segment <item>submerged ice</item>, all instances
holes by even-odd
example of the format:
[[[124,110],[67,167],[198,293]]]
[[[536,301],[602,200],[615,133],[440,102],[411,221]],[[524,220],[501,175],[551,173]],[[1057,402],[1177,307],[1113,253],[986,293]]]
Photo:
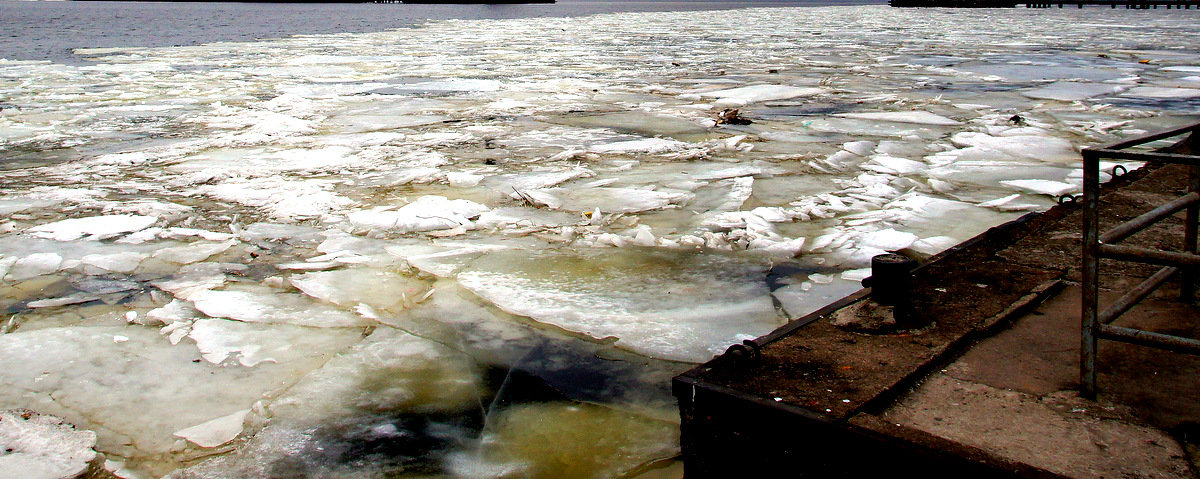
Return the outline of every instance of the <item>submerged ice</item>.
[[[401,30],[155,49],[121,48],[89,51],[88,66],[0,60],[0,363],[28,365],[1,371],[0,409],[30,407],[97,432],[98,450],[143,476],[206,477],[289,475],[303,470],[342,477],[429,476],[611,477],[632,475],[677,453],[667,381],[672,375],[858,289],[873,255],[893,251],[929,257],[988,228],[1080,192],[1079,148],[1183,123],[1200,111],[1196,35],[1185,17],[1162,11],[1130,11],[1139,21],[1098,35],[1101,11],[914,11],[871,6],[740,10],[735,16],[688,12],[600,15],[583,18],[446,21]],[[1138,165],[1105,163],[1106,176]]]

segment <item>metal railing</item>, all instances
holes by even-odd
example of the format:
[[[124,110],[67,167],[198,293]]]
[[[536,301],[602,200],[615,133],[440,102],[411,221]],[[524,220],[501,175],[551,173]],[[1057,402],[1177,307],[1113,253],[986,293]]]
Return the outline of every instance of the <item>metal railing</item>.
[[[1131,139],[1097,148],[1083,148],[1083,209],[1082,336],[1080,372],[1082,395],[1093,399],[1097,392],[1097,348],[1099,339],[1118,341],[1182,353],[1200,355],[1200,340],[1113,325],[1111,323],[1176,274],[1181,274],[1180,300],[1193,302],[1200,262],[1197,246],[1198,221],[1200,217],[1200,156],[1179,152],[1196,153],[1183,145],[1200,146],[1200,123]],[[1188,165],[1188,193],[1103,233],[1099,232],[1100,163],[1101,158],[1110,159]],[[1105,258],[1164,266],[1161,270],[1124,294],[1104,310],[1099,309],[1100,258]],[[1183,252],[1118,245],[1121,241],[1154,224],[1186,209]],[[1132,147],[1191,133],[1189,137],[1172,147],[1151,152],[1127,150]]]

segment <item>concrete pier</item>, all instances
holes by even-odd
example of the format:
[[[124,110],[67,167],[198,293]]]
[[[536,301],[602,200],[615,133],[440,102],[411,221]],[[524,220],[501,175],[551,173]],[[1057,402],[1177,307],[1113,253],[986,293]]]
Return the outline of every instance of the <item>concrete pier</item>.
[[[1099,395],[1093,402],[1079,395],[1081,207],[1065,204],[996,228],[921,265],[912,277],[912,307],[917,323],[902,327],[869,321],[890,314],[863,291],[759,340],[751,341],[674,379],[674,392],[680,403],[686,478],[786,474],[790,477],[865,477],[876,474],[945,477],[1195,478],[1200,447],[1200,358],[1106,341],[1099,350]],[[1187,191],[1186,175],[1181,167],[1169,166],[1136,170],[1104,186],[1102,226],[1112,227]],[[1178,301],[1178,283],[1170,283],[1118,320],[1119,325],[1200,338],[1200,307]],[[1156,268],[1130,262],[1105,264],[1101,297],[1110,301],[1154,273]],[[1182,243],[1182,219],[1173,218],[1123,242],[1169,248]]]

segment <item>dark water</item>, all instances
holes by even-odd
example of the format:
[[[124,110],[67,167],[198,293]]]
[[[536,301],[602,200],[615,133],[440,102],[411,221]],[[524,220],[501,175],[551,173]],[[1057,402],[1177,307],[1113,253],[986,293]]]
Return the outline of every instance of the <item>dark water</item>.
[[[439,19],[494,19],[577,16],[616,12],[631,12],[724,10],[757,7],[839,5],[883,3],[883,0],[761,0],[705,1],[631,0],[625,1],[583,0],[561,0],[556,4],[500,5],[356,4],[320,4],[157,2],[0,1],[0,58],[12,60],[43,60],[76,64],[86,62],[71,52],[77,48],[116,47],[156,47],[193,45],[223,41],[247,41],[300,34],[361,33],[408,27]]]

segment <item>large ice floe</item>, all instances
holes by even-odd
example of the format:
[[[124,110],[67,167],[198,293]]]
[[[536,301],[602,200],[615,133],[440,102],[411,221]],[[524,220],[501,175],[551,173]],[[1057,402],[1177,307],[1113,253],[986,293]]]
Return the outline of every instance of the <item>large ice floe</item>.
[[[679,449],[669,378],[745,339],[757,337],[860,288],[872,256],[893,250],[925,258],[996,225],[1080,193],[1080,148],[1184,123],[1200,112],[1200,36],[1189,18],[1164,11],[1133,11],[1122,29],[1105,28],[1108,10],[1018,11],[917,11],[871,7],[744,9],[735,15],[683,12],[505,20],[443,21],[400,30],[168,48],[91,49],[87,66],[0,60],[0,352],[0,410],[28,407],[96,433],[96,448],[119,477],[632,477],[668,465]],[[1105,163],[1107,176],[1139,165]]]

